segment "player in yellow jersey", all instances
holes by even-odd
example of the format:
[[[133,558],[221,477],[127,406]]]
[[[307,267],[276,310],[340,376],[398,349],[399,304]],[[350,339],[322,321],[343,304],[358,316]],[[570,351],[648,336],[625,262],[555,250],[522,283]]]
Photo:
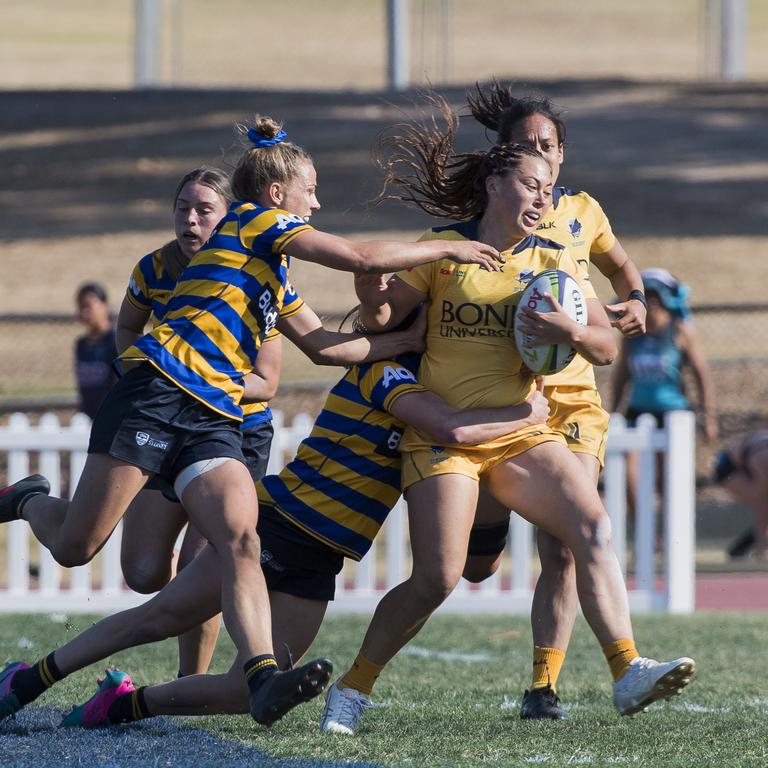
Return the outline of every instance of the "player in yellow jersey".
[[[536,233],[566,245],[574,254],[585,281],[591,264],[610,280],[615,293],[623,300],[607,308],[614,314],[613,325],[630,339],[645,332],[646,307],[641,274],[613,233],[609,221],[597,201],[585,192],[554,186],[552,205],[539,224]],[[573,556],[563,544],[539,528],[537,542],[542,570],[535,589],[532,610],[532,626],[534,649],[532,684],[523,697],[521,716],[525,719],[565,719],[568,713],[561,707],[556,688],[578,607]],[[560,373],[546,378],[545,393],[553,409],[549,425],[562,435],[596,485],[603,462],[609,415],[603,408],[591,363],[579,355]],[[493,81],[486,89],[479,86],[467,96],[472,117],[496,133],[498,142],[519,142],[535,148],[547,158],[553,170],[553,183],[557,181],[564,157],[566,127],[563,118],[547,98],[535,96],[516,97],[511,89]],[[470,547],[465,576],[472,581],[481,581],[497,569],[506,538],[509,514],[486,494],[482,494]]]
[[[588,326],[577,326],[553,299],[550,314],[516,308],[526,280],[543,267],[576,268],[563,246],[533,235],[549,205],[553,172],[538,150],[515,144],[496,145],[489,150],[456,156],[452,151],[456,119],[445,100],[436,99],[447,122],[443,131],[435,123],[399,125],[384,144],[388,149],[386,194],[393,182],[401,189],[387,197],[412,202],[433,215],[463,219],[462,223],[432,229],[429,237],[473,237],[493,245],[506,257],[502,272],[485,276],[476,269],[442,262],[401,272],[385,284],[360,285],[361,317],[367,328],[391,328],[420,301],[430,301],[426,347],[418,380],[444,397],[449,404],[459,407],[511,405],[524,399],[533,381],[512,341],[512,326],[516,309],[536,343],[567,342],[594,364],[610,363],[617,351],[607,316],[597,299],[588,299]],[[386,664],[418,631],[456,585],[462,574],[481,481],[498,501],[566,543],[574,555],[581,607],[606,657],[614,679],[614,703],[620,714],[634,714],[660,698],[667,698],[688,683],[694,664],[688,657],[664,664],[639,656],[633,637],[625,586],[611,543],[610,523],[595,486],[559,433],[548,427],[523,429],[480,446],[462,447],[433,442],[417,430],[407,429],[402,442],[403,484],[408,502],[413,563],[411,577],[386,594],[379,604],[352,667],[329,688],[321,726],[324,732],[351,734],[357,730],[374,684]]]
[[[315,660],[291,671],[279,672],[271,644],[269,604],[259,558],[257,497],[242,454],[241,407],[245,376],[254,369],[263,340],[276,325],[290,287],[288,275],[291,256],[350,271],[385,271],[444,258],[497,270],[499,254],[493,247],[478,243],[357,243],[312,229],[306,219],[318,209],[316,173],[310,155],[287,139],[279,124],[268,118],[259,118],[252,127],[242,127],[244,150],[232,177],[235,200],[206,245],[191,260],[172,292],[163,321],[117,358],[125,373],[109,394],[93,424],[87,462],[71,501],[48,497],[49,482],[37,474],[0,490],[0,522],[23,518],[59,563],[68,567],[88,562],[105,543],[129,505],[151,476],[158,474],[173,485],[193,524],[212,545],[222,566],[222,613],[229,632],[245,662],[244,673],[251,692],[251,713],[257,722],[269,725],[295,706],[323,691],[332,667],[328,660]],[[348,363],[392,355],[390,342],[355,337]],[[40,668],[37,684],[55,681],[56,669]],[[16,671],[7,668],[1,675],[10,686]]]
[[[520,427],[545,423],[549,410],[539,386],[523,405],[510,408],[463,411],[451,407],[416,382],[417,355],[406,356],[352,367],[332,389],[310,435],[301,442],[295,458],[277,475],[268,476],[257,488],[262,507],[257,528],[262,542],[262,561],[272,607],[273,641],[283,669],[304,655],[318,632],[345,556],[357,560],[364,555],[400,494],[400,455],[396,446],[407,422],[437,439],[464,444],[485,441]],[[67,675],[129,647],[176,635],[220,610],[221,568],[210,546],[148,603],[102,620],[42,660]],[[94,697],[65,717],[63,725],[92,727],[133,721],[154,715],[237,714],[249,712],[248,690],[241,672],[242,657],[238,657],[227,674],[194,676],[137,689],[126,673],[110,669]],[[25,676],[33,676],[34,666],[15,674],[20,688],[4,697],[0,686],[0,719],[10,713],[9,696],[17,695],[16,705],[26,706],[42,691],[25,688]]]

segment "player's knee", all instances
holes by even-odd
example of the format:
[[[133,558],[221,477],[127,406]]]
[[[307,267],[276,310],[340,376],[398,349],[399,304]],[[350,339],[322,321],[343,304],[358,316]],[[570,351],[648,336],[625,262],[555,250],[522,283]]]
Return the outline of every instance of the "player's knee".
[[[546,572],[553,575],[559,575],[564,578],[567,577],[574,568],[574,560],[573,555],[570,549],[558,539],[547,534],[543,534],[538,537],[537,543],[542,572]]]
[[[481,582],[495,573],[500,565],[502,553],[506,545],[509,528],[509,517],[501,521],[489,524],[475,525],[471,530],[468,545],[467,559],[462,576],[469,581],[475,583]]]
[[[260,557],[260,541],[254,527],[244,527],[229,529],[214,545],[218,553],[226,557],[231,557],[238,560],[250,560],[254,559],[258,561]]]
[[[462,574],[463,578],[472,583],[479,583],[496,573],[500,566],[501,558],[500,554],[495,556],[476,556],[469,555],[465,564],[464,570]]]
[[[74,540],[58,543],[52,550],[53,557],[62,567],[71,568],[81,566],[90,562],[99,550],[99,546],[95,543],[87,539],[85,540]]]
[[[416,594],[416,599],[426,608],[433,610],[441,605],[451,593],[457,584],[462,573],[458,570],[450,567],[441,568],[437,567],[430,569],[426,569],[414,574],[412,580]]]
[[[608,551],[612,550],[612,531],[610,519],[607,514],[604,512],[590,517],[582,522],[581,526],[582,546],[591,556],[596,558]]]
[[[163,567],[145,563],[140,564],[123,562],[122,567],[124,580],[130,589],[141,594],[151,594],[160,590],[167,584],[171,577],[170,569],[167,564]]]

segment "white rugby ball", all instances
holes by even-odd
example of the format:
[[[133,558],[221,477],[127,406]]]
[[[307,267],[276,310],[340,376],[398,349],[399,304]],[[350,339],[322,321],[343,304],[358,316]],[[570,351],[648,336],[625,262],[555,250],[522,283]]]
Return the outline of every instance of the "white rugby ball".
[[[544,296],[547,292],[560,303],[571,319],[582,325],[586,325],[588,314],[586,300],[579,284],[572,276],[562,270],[553,269],[543,271],[532,278],[522,293],[517,308],[518,313],[524,306],[539,312],[552,312],[550,303]],[[515,323],[514,336],[517,349],[526,366],[535,373],[544,375],[557,373],[566,367],[574,357],[577,351],[568,343],[548,344],[529,347],[524,346],[527,337]]]

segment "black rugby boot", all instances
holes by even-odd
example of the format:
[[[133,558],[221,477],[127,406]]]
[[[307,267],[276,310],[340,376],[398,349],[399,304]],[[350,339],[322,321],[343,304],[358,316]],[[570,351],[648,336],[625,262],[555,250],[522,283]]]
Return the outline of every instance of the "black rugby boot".
[[[4,488],[0,489],[0,523],[10,522],[14,520],[20,519],[20,508],[27,499],[34,495],[42,494],[47,496],[50,491],[50,482],[40,474],[34,474]]]
[[[285,671],[277,671],[262,682],[250,698],[250,709],[253,719],[260,724],[270,726],[297,705],[309,701],[319,695],[323,691],[330,680],[333,669],[332,663],[327,659],[316,659],[298,667]]]
[[[527,690],[524,694],[520,712],[521,719],[550,720],[560,720],[569,719],[569,713],[561,707],[559,698],[550,686]]]

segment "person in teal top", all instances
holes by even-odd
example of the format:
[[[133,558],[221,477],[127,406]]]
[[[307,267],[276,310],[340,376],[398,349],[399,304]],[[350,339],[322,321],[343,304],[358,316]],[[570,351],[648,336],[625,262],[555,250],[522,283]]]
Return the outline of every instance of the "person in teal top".
[[[699,422],[707,442],[716,441],[718,434],[718,427],[714,388],[710,372],[694,327],[688,302],[689,289],[666,270],[655,268],[641,271],[648,308],[645,335],[623,340],[613,379],[612,413],[618,411],[625,392],[629,386],[628,406],[624,412],[629,423],[633,424],[642,413],[649,413],[654,416],[659,427],[663,426],[665,412],[676,410],[691,410],[692,405],[685,391],[683,373],[685,367],[690,366],[698,389]],[[630,511],[634,508],[638,469],[636,455],[629,454],[627,464],[627,484]],[[663,468],[660,461],[657,471],[658,490],[663,482]]]
[[[715,440],[718,432],[714,388],[709,370],[694,327],[688,302],[689,289],[666,270],[655,267],[641,272],[648,306],[647,329],[646,335],[624,339],[614,376],[612,410],[618,410],[626,389],[630,389],[625,413],[629,422],[633,423],[641,413],[650,413],[655,417],[660,427],[665,413],[674,410],[689,410],[691,405],[684,386],[683,368],[690,365],[699,392],[700,420],[707,442]]]

